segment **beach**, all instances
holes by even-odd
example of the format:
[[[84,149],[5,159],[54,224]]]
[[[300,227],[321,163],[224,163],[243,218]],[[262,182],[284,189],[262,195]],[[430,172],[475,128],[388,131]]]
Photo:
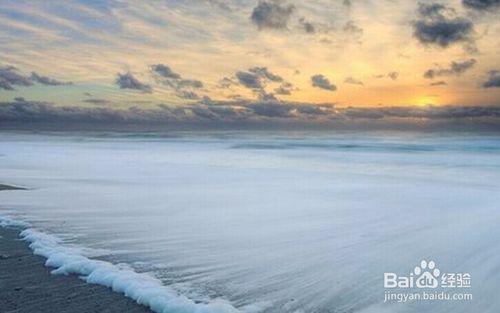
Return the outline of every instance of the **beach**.
[[[120,294],[114,292],[109,288],[99,285],[89,284],[74,275],[51,275],[51,268],[44,266],[45,261],[43,257],[34,255],[27,243],[21,240],[19,236],[21,229],[13,227],[0,227],[0,308],[3,313],[14,312],[18,313],[25,312],[110,312],[122,312],[143,313],[151,311]]]

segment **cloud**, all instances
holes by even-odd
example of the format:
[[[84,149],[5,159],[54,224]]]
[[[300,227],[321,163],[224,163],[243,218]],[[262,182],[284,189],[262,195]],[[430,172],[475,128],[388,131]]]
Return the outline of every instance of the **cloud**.
[[[193,79],[183,79],[181,75],[173,71],[168,65],[162,64],[155,64],[150,66],[151,71],[157,79],[157,81],[175,91],[176,96],[182,99],[189,99],[193,100],[201,98],[194,92],[193,89],[200,89],[204,87],[204,83],[199,80]]]
[[[151,93],[152,89],[150,85],[142,83],[129,72],[122,74],[121,73],[117,73],[117,77],[115,81],[119,88],[123,89],[127,89],[138,90],[145,93]]]
[[[274,92],[279,95],[291,95],[291,90],[283,87],[281,86],[279,87],[274,89]]]
[[[264,90],[260,91],[258,94],[259,101],[260,100],[264,102],[273,102],[278,101],[277,97],[272,93],[269,93]]]
[[[231,12],[233,11],[233,8],[223,0],[205,0],[206,4],[207,2],[208,4],[218,8],[219,9],[224,11]]]
[[[418,41],[425,45],[432,45],[444,48],[456,43],[464,43],[473,44],[473,23],[466,18],[457,16],[455,10],[449,8],[444,5],[436,3],[419,3],[418,10],[418,19],[412,23],[414,34]]]
[[[151,70],[157,74],[164,78],[171,79],[180,79],[181,77],[180,75],[172,71],[170,67],[166,65],[162,64],[156,64],[151,66]]]
[[[51,86],[69,85],[73,84],[70,82],[62,82],[55,79],[32,72],[30,76],[24,74],[19,71],[16,67],[8,65],[6,66],[0,66],[0,89],[9,90],[15,90],[14,86],[21,86],[26,87],[34,85],[36,83]]]
[[[500,0],[462,0],[462,3],[465,7],[473,9],[482,11],[491,10],[495,10],[499,8],[500,8]]]
[[[406,107],[393,107],[371,108],[348,108],[342,113],[346,116],[353,118],[386,119],[391,118],[414,119],[429,119],[427,120],[443,119],[447,120],[452,119],[486,118],[491,118],[500,119],[500,107],[476,106],[428,106],[424,107],[412,106]]]
[[[246,100],[216,101],[205,98],[197,102],[180,106],[160,105],[156,108],[143,109],[135,106],[127,108],[62,106],[40,101],[28,101],[23,98],[18,98],[10,102],[0,102],[0,127],[31,129],[55,128],[62,129],[129,129],[130,125],[135,125],[133,129],[168,128],[176,129],[211,128],[278,128],[282,127],[302,129],[306,128],[391,129],[430,129],[449,130],[453,129],[480,130],[500,130],[500,108],[484,106],[426,106],[358,108],[336,108],[331,104],[320,104],[277,101],[250,101]]]
[[[295,10],[295,6],[288,4],[283,0],[260,0],[257,6],[253,10],[251,16],[251,21],[257,26],[259,30],[267,29],[271,29],[284,30],[288,28],[288,23],[292,14]]]
[[[452,61],[449,68],[440,68],[430,69],[425,72],[423,76],[428,79],[432,79],[436,77],[443,76],[447,76],[454,75],[458,76],[464,73],[473,67],[477,62],[474,58],[468,60],[462,61]]]
[[[204,85],[203,84],[201,81],[193,79],[183,79],[178,81],[177,88],[181,89],[184,88],[191,88],[198,89],[203,88]]]
[[[349,34],[358,39],[360,39],[362,36],[364,32],[363,28],[359,27],[354,21],[348,21],[342,28],[342,29],[345,33]]]
[[[500,88],[500,71],[494,70],[493,70],[488,73],[488,78],[482,85],[483,88]]]
[[[328,34],[335,30],[335,27],[330,23],[324,23],[317,21],[313,21],[309,20],[304,17],[300,17],[302,18],[298,19],[298,24],[299,28],[307,34],[311,35],[318,34]],[[346,32],[349,32],[345,29],[342,29]]]
[[[293,85],[282,77],[269,71],[267,67],[253,67],[245,71],[240,71],[236,72],[234,80],[233,78],[224,77],[219,83],[219,88],[228,88],[233,85],[240,85],[253,91],[261,101],[272,101],[277,100],[275,94],[280,95],[290,95],[293,89]],[[267,85],[271,83],[279,83],[280,85],[274,89],[274,93],[269,93],[266,89]]]
[[[291,93],[294,87],[293,84],[292,84],[288,82],[283,82],[280,86],[274,89],[274,92],[279,95],[291,95]]]
[[[262,83],[258,74],[243,71],[239,71],[235,74],[237,79],[240,84],[247,88],[254,89],[261,89],[263,88]]]
[[[239,84],[232,78],[228,77],[224,77],[220,80],[219,81],[217,87],[221,89],[227,89],[234,85],[235,85]]]
[[[30,78],[23,75],[13,66],[0,66],[0,88],[6,90],[14,90],[14,86],[29,86],[33,85],[33,81]]]
[[[329,79],[325,77],[325,76],[321,74],[318,74],[311,77],[312,86],[327,90],[333,91],[337,90],[337,87],[329,81]]]
[[[397,80],[398,76],[399,78],[399,73],[395,71],[391,71],[393,72],[390,72],[386,75],[393,80]]]
[[[300,25],[302,26],[304,31],[309,34],[313,34],[316,33],[316,28],[313,23],[310,22],[305,20],[305,18],[300,18],[299,21]]]
[[[283,80],[284,79],[280,76],[272,73],[265,67],[254,67],[247,70],[250,72],[256,74],[260,77],[264,78],[270,81],[277,82],[282,82]]]
[[[45,76],[39,75],[38,73],[34,72],[32,72],[31,77],[32,80],[40,84],[52,86],[69,85],[73,84],[71,83],[73,82],[62,82],[52,78]]]
[[[176,94],[179,98],[184,99],[192,100],[196,100],[200,99],[200,96],[194,92],[193,91],[179,90]]]
[[[247,106],[253,113],[259,116],[266,117],[283,118],[292,117],[293,113],[289,105],[283,105],[278,102],[274,101],[266,101],[260,102],[253,103]]]
[[[392,71],[386,74],[382,74],[374,75],[373,77],[377,79],[383,78],[385,77],[389,78],[393,80],[397,80],[398,76],[399,78],[399,73],[395,71]]]
[[[436,81],[438,82],[433,82],[428,85],[432,86],[443,86],[448,84],[444,81]]]
[[[348,84],[359,85],[364,85],[363,82],[352,77],[348,77],[343,81]]]
[[[103,105],[110,104],[113,102],[111,101],[106,99],[92,98],[88,98],[90,99],[85,99],[81,101],[83,102],[98,105]]]

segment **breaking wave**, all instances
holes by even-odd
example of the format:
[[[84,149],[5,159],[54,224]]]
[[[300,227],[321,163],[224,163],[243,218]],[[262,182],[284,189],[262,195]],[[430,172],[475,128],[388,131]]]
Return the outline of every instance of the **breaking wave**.
[[[54,268],[50,273],[58,275],[77,275],[88,283],[105,286],[134,300],[139,304],[148,307],[155,312],[162,313],[171,313],[175,312],[190,313],[231,313],[242,312],[234,307],[228,301],[216,299],[208,303],[197,303],[164,285],[157,279],[147,274],[138,273],[129,268],[103,261],[88,258],[81,254],[78,249],[63,246],[60,239],[32,228],[27,223],[6,217],[0,216],[0,227],[11,227],[24,228],[20,234],[21,238],[28,243],[34,254],[46,258],[45,266]],[[243,312],[249,312],[256,311],[256,308],[248,307]]]

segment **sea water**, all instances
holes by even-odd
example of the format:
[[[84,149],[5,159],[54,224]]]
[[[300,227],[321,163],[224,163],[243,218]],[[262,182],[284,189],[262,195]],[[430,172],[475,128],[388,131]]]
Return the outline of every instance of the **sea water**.
[[[59,272],[81,274],[88,282],[107,285],[161,312],[229,312],[233,311],[286,312],[498,312],[500,305],[498,294],[500,273],[500,136],[492,134],[286,132],[140,133],[136,134],[108,133],[38,134],[3,132],[0,136],[0,182],[27,187],[26,191],[0,191],[0,215],[31,225],[24,235],[38,254],[44,255]],[[422,260],[432,261],[441,273],[468,273],[471,287],[426,289],[384,288],[384,273],[394,273],[403,277],[412,275]],[[472,294],[472,300],[438,300],[386,301],[386,293],[412,293],[421,291]]]

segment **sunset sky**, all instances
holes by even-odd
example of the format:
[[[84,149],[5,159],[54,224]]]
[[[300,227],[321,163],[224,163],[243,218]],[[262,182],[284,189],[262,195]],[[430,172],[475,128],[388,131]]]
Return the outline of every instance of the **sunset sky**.
[[[0,101],[5,104],[33,101],[58,106],[86,108],[155,110],[168,106],[170,110],[211,102],[236,104],[240,102],[249,103],[298,103],[302,106],[333,105],[337,108],[389,107],[394,106],[500,106],[500,53],[500,0],[405,1],[401,0],[314,0],[307,1],[253,0],[130,1],[126,0],[32,1],[5,0],[0,2]]]

